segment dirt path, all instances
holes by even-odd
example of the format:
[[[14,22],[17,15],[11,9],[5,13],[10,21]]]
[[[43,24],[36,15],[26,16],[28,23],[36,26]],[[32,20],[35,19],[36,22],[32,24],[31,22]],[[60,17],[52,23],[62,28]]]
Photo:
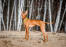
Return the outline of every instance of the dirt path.
[[[40,32],[30,32],[30,37],[29,40],[26,40],[24,39],[24,34],[25,34],[24,32],[9,32],[8,34],[7,32],[0,32],[0,47],[66,47],[66,34],[63,33],[56,33],[55,35],[54,33],[48,33],[49,36],[49,39],[48,42],[43,42],[42,37]],[[21,34],[21,37],[20,37],[20,34]],[[4,34],[6,34],[4,35]],[[18,34],[16,35],[16,34]],[[5,35],[7,35],[5,36]],[[16,36],[18,36],[16,37]]]

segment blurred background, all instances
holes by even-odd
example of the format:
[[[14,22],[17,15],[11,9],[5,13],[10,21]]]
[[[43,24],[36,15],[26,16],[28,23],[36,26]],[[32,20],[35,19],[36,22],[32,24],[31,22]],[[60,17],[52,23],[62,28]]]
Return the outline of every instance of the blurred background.
[[[24,11],[28,10],[29,12],[27,16],[29,19],[40,20],[44,21],[45,22],[49,22],[49,23],[53,22],[53,24],[46,24],[45,31],[48,32],[66,32],[66,1],[64,0],[0,0],[0,31],[24,31],[25,30],[23,22],[21,16],[21,12]],[[28,29],[31,31],[35,30],[36,31],[40,31],[40,27],[39,26],[35,26],[35,27]]]

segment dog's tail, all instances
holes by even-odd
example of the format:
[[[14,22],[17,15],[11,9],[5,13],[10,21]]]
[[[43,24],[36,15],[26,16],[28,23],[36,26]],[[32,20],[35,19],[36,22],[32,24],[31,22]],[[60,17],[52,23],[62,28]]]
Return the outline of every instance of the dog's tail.
[[[43,22],[46,24],[53,24],[55,22],[48,23],[50,22]]]

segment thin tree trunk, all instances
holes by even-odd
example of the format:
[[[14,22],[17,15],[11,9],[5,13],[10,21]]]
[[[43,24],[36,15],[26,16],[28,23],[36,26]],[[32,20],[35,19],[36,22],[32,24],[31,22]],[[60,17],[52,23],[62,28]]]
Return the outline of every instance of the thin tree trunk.
[[[2,4],[1,0],[0,1],[0,30],[1,32],[1,28],[4,27],[4,31],[5,30],[5,26],[3,18],[3,11]],[[1,26],[1,24],[3,24],[3,26]],[[1,22],[2,22],[3,23],[1,23]]]
[[[0,16],[0,32],[1,30],[1,18],[2,16]],[[1,12],[0,14],[1,15]]]
[[[56,21],[54,28],[54,32],[57,32],[59,24],[60,18],[61,11],[62,3],[63,0],[60,0],[60,5],[57,16]]]
[[[15,26],[14,24],[15,28],[16,31],[16,8],[17,0],[14,0],[15,5],[14,8],[15,8],[14,11],[14,18]]]
[[[44,11],[44,16],[43,21],[45,22],[46,17],[47,5],[47,0],[45,0]],[[44,31],[46,31],[45,29]]]
[[[7,29],[8,31],[9,21],[9,16],[10,4],[10,0],[8,0],[8,6],[7,17]]]
[[[51,15],[52,17],[51,10],[51,5],[50,0],[49,1],[49,7],[48,8],[49,10],[50,22],[51,24],[52,22],[52,18]],[[53,29],[52,24],[51,25],[50,23],[51,31],[52,33],[53,31]]]
[[[19,3],[18,8],[19,6],[18,11],[18,23],[17,30],[20,31],[21,29],[21,22],[22,24],[21,20],[20,16],[21,18],[20,13],[20,11],[21,7],[20,9],[21,0],[19,0]],[[22,0],[22,1],[23,1],[24,0]]]
[[[24,0],[19,0],[19,4],[18,15],[18,23],[17,30],[20,31],[21,29],[22,21],[21,12],[23,11],[24,5]]]
[[[64,29],[65,27],[64,31],[66,32],[66,20],[65,22],[65,26]]]
[[[62,19],[60,23],[59,30],[60,30],[64,17],[66,11],[66,8],[65,8],[63,15],[62,15]],[[66,6],[65,6],[66,7]]]
[[[6,31],[4,22],[3,18],[3,14],[2,17],[2,21],[4,29],[4,31],[5,29]]]
[[[2,26],[1,28],[1,24],[2,12],[1,14],[2,7],[1,0],[0,1],[0,32],[1,30]]]
[[[9,30],[10,32],[11,28],[13,18],[14,6],[15,5],[14,3],[12,10],[10,21]]]
[[[31,19],[31,17],[33,6],[33,0],[31,2],[29,13],[30,11],[29,15],[29,19]]]

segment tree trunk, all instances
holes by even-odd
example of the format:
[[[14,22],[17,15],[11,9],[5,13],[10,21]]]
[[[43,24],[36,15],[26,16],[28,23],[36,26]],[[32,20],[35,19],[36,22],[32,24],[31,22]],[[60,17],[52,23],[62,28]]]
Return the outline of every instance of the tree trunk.
[[[9,17],[10,11],[9,13],[10,7],[10,0],[8,0],[8,6],[7,17],[7,31],[9,28],[8,29],[9,24]]]
[[[51,24],[52,22],[52,19],[51,15],[52,17],[51,11],[51,7],[50,0],[49,1],[49,7],[48,8],[49,10],[50,22]],[[53,29],[52,24],[51,25],[50,23],[51,31],[52,33],[53,31]]]
[[[62,4],[62,0],[60,0],[60,5],[57,16],[56,21],[54,28],[54,32],[57,32],[59,24],[60,19],[61,9]]]
[[[66,11],[66,7],[62,16],[62,19],[60,23],[59,30],[60,30],[64,17]]]
[[[1,0],[0,1],[0,32],[3,26],[5,31],[5,26],[3,18],[3,11],[2,4]],[[3,25],[4,26],[1,25],[2,23]]]
[[[45,0],[45,4],[44,7],[45,5],[44,10],[44,16],[43,21],[45,22],[46,17],[47,7],[47,0]]]
[[[22,21],[21,12],[23,11],[24,5],[24,0],[19,0],[19,4],[18,8],[19,6],[18,11],[18,23],[17,30],[20,31],[21,29]]]
[[[14,19],[15,25],[14,23],[15,29],[14,29],[15,31],[17,26],[16,23],[17,25],[16,21],[17,23],[16,18],[16,8],[17,0],[14,0],[15,5],[14,8]]]

